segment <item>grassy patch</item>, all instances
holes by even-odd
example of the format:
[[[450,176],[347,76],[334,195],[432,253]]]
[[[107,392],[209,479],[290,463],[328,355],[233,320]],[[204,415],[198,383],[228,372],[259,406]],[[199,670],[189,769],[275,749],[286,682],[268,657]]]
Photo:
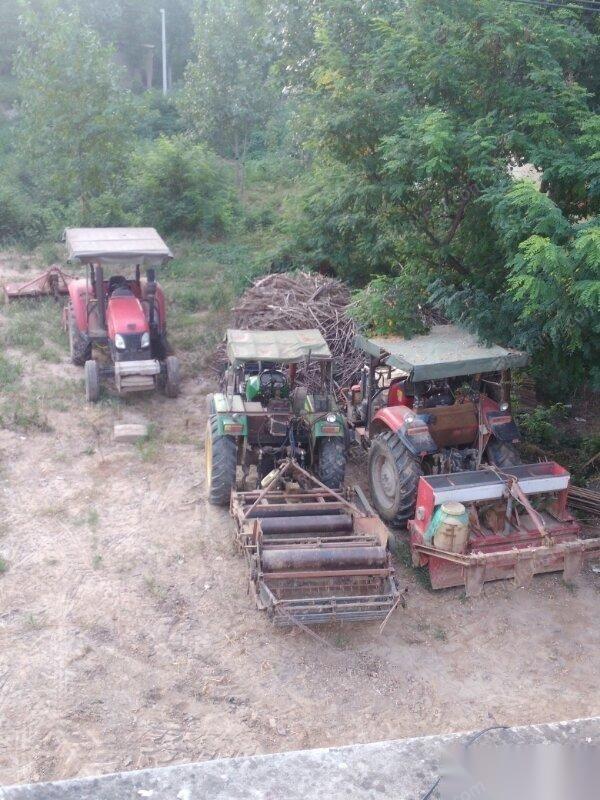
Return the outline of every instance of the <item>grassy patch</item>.
[[[8,570],[9,566],[7,561],[1,556],[0,557],[0,575],[1,575],[5,574]]]
[[[154,424],[150,424],[148,427],[148,432],[146,437],[136,442],[135,445],[143,462],[150,462],[155,461],[161,448],[161,443],[159,439],[158,430]]]
[[[22,369],[20,365],[9,359],[5,355],[0,353],[0,392],[10,391],[18,385],[22,374]]]
[[[63,348],[67,347],[67,338],[62,328],[61,316],[62,312],[62,305],[50,299],[33,299],[16,301],[9,304],[6,310],[6,323],[3,329],[3,342],[6,347],[17,348],[25,352],[40,352],[45,346],[47,340]]]
[[[53,429],[49,422],[45,412],[38,401],[34,398],[28,397],[18,397],[13,396],[4,400],[0,406],[0,426],[8,429],[28,432],[37,431],[46,433],[52,431]]]
[[[404,566],[411,569],[417,580],[424,588],[431,589],[431,584],[427,567],[413,567],[411,550],[409,540],[400,537],[398,534],[392,534],[390,539],[389,548],[397,560]]]

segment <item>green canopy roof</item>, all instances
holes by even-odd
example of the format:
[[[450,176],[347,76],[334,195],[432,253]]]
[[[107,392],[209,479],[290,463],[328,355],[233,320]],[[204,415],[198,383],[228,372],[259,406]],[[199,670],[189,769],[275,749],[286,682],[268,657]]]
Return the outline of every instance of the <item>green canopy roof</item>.
[[[356,346],[370,355],[381,358],[389,365],[407,373],[413,381],[433,380],[506,370],[526,366],[529,360],[527,353],[506,349],[497,345],[488,346],[483,344],[471,333],[455,325],[434,325],[429,333],[408,339],[397,336],[368,338],[362,335],[357,336]]]
[[[264,361],[282,364],[303,361],[309,354],[312,360],[331,360],[331,353],[326,342],[320,332],[316,329],[304,330],[265,331],[261,330],[239,330],[229,329],[226,334],[227,352],[229,359],[232,363],[243,363],[249,361]]]

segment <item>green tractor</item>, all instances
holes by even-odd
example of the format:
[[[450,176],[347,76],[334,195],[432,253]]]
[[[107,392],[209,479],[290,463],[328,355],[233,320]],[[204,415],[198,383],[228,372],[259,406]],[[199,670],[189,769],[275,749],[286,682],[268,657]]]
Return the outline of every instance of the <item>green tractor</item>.
[[[223,378],[222,391],[208,396],[209,416],[206,439],[206,464],[209,502],[228,506],[232,489],[236,488],[239,466],[244,484],[250,479],[250,470],[254,466],[259,485],[283,459],[290,457],[302,466],[311,470],[322,483],[333,489],[341,489],[345,474],[348,436],[345,420],[335,401],[332,376],[332,357],[326,342],[318,330],[267,331],[227,330],[228,367]],[[298,380],[299,366],[309,379],[310,391]]]

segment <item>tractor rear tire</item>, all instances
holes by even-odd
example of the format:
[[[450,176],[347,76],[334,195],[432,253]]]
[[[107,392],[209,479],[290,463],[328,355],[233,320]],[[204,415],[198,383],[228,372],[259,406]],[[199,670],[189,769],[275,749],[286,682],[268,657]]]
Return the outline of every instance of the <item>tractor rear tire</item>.
[[[522,461],[516,450],[512,445],[496,440],[489,443],[486,451],[487,459],[491,465],[498,467],[500,469],[504,469],[520,465]]]
[[[336,490],[342,488],[344,482],[347,458],[346,451],[345,439],[336,437],[320,438],[317,448],[317,455],[318,461],[316,473],[320,481],[330,488]]]
[[[72,364],[79,366],[84,366],[86,362],[91,359],[92,351],[92,344],[85,335],[80,332],[78,328],[72,306],[70,303],[67,314],[70,355]]]
[[[98,401],[100,397],[100,375],[98,365],[95,360],[86,360],[84,367],[86,402],[93,403]]]
[[[234,438],[227,436],[219,435],[217,418],[208,419],[205,444],[207,491],[209,502],[214,505],[225,506],[229,505],[231,492],[236,487],[237,455],[237,446]]]
[[[165,395],[169,398],[174,399],[178,397],[180,393],[180,363],[177,357],[173,356],[168,356],[166,359],[166,368]]]
[[[374,437],[369,452],[368,467],[369,485],[374,506],[383,520],[392,526],[403,527],[414,514],[418,484],[423,472],[419,458],[411,453],[397,435],[391,431],[386,431]]]

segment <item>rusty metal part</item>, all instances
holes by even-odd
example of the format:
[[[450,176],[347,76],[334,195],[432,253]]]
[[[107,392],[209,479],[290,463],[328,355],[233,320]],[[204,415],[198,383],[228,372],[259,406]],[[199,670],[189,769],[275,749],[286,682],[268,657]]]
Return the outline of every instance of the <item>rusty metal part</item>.
[[[332,491],[294,462],[286,461],[273,479],[262,491],[232,493],[231,512],[236,524],[236,540],[249,565],[253,593],[259,609],[265,609],[276,625],[323,623],[336,620],[384,620],[397,604],[398,592],[387,547],[388,533],[380,518],[369,516],[350,500],[350,494]],[[292,475],[300,486],[286,491],[285,482]]]
[[[263,535],[276,534],[280,535],[291,534],[327,532],[348,532],[353,530],[353,521],[350,514],[331,514],[329,515],[305,515],[293,517],[288,516],[272,517],[265,517],[261,523]]]
[[[446,475],[422,477],[419,483],[416,516],[409,524],[413,565],[427,567],[433,589],[464,585],[467,596],[477,596],[486,581],[512,579],[517,586],[527,586],[535,574],[562,571],[565,580],[572,580],[580,571],[586,559],[600,558],[600,538],[583,539],[581,525],[567,510],[570,474],[563,468],[552,461],[508,468],[502,471],[497,468]],[[465,504],[469,512],[469,538],[466,553],[452,553],[435,547],[428,528],[438,507],[450,500]]]
[[[600,516],[600,492],[580,487],[570,486],[568,496],[568,503],[571,508]]]
[[[75,277],[63,271],[59,266],[54,265],[43,273],[28,281],[21,283],[9,283],[4,286],[5,302],[15,299],[20,299],[50,296],[58,300],[60,296],[68,294],[68,283]]]

